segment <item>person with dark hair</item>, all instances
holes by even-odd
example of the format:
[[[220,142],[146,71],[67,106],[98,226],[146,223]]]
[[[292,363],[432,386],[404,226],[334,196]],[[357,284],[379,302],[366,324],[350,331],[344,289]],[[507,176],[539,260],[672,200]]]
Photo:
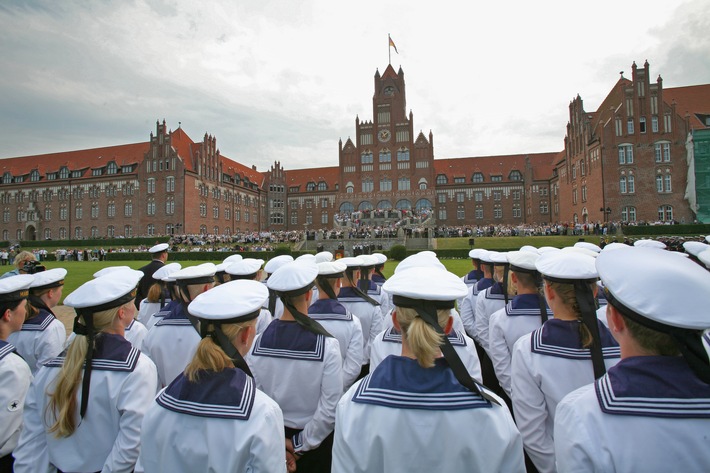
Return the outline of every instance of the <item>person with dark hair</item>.
[[[153,278],[153,274],[165,264],[168,258],[168,252],[169,246],[166,242],[152,247],[147,251],[151,254],[152,261],[138,270],[143,272],[144,276],[139,284],[136,300],[136,308],[139,309],[141,301],[147,296],[152,285],[160,281],[158,281]]]
[[[558,405],[554,425],[558,472],[617,471],[670,472],[710,472],[710,376],[708,298],[710,291],[710,274],[697,264],[672,252],[648,248],[635,248],[601,253],[595,264],[606,289],[608,327],[621,346],[621,361],[594,382],[567,395]]]
[[[197,296],[188,306],[188,312],[200,320],[201,340],[192,359],[183,372],[162,391],[151,405],[142,424],[140,464],[146,473],[166,472],[286,472],[286,457],[283,415],[278,405],[263,392],[257,389],[250,370],[243,357],[249,350],[256,334],[256,322],[262,307],[268,298],[268,290],[263,284],[252,280],[238,280],[225,283]]]
[[[20,330],[25,320],[26,306],[26,300],[29,294],[29,287],[33,280],[33,275],[19,275],[0,281],[0,408],[0,465],[0,473],[12,473],[13,469],[14,458],[12,454],[17,445],[23,423],[23,408],[32,377],[30,368],[8,340],[9,335]]]

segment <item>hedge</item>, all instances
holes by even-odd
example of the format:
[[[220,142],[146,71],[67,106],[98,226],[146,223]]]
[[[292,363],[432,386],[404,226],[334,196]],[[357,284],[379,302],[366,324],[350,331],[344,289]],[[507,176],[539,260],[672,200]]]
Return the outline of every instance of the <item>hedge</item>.
[[[269,260],[278,254],[274,251],[246,251],[242,252],[224,251],[202,251],[196,252],[188,251],[186,252],[169,252],[168,262],[175,261],[221,261],[231,254],[240,254],[244,258],[251,258]],[[111,261],[132,261],[141,260],[150,261],[151,257],[150,253],[146,252],[112,252],[106,254],[106,260]],[[297,251],[292,251],[290,254],[295,258],[303,254],[313,254],[313,252]]]
[[[21,240],[19,243],[22,249],[33,248],[56,247],[76,248],[99,247],[109,248],[110,247],[123,247],[144,245],[147,246],[154,246],[155,244],[169,242],[170,236],[161,236],[159,237],[114,238],[110,239],[101,239],[97,238],[93,239],[69,240]],[[9,247],[11,242],[5,241],[0,241],[0,247]]]
[[[710,234],[710,224],[679,224],[677,225],[651,225],[629,226],[623,226],[622,229],[623,234],[627,236],[665,235],[706,235]]]

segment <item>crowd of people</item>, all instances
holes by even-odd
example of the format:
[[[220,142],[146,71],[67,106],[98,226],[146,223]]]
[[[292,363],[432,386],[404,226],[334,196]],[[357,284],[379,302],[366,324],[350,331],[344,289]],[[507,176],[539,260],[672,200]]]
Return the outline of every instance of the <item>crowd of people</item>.
[[[53,311],[61,299],[67,269],[28,270],[33,254],[23,251],[16,271],[0,280],[0,471],[143,471],[148,472],[243,471],[286,472],[457,471],[710,471],[710,450],[706,434],[710,426],[710,320],[705,306],[710,289],[710,236],[701,241],[684,241],[682,258],[658,240],[642,239],[630,245],[612,241],[602,247],[583,241],[565,249],[526,246],[507,254],[478,248],[470,252],[472,270],[462,277],[450,273],[432,251],[422,251],[401,261],[387,280],[382,272],[387,256],[378,253],[336,259],[327,251],[294,259],[284,254],[265,261],[231,254],[219,265],[208,263],[187,267],[168,262],[170,245],[165,243],[148,248],[153,260],[138,271],[119,266],[105,267],[63,300],[77,312],[69,339]]]

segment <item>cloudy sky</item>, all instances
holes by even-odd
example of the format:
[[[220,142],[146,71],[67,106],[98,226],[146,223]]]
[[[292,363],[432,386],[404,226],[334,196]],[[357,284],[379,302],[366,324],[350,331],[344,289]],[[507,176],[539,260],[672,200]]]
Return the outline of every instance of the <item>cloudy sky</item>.
[[[147,141],[159,118],[175,129],[179,124],[197,142],[206,132],[215,136],[222,154],[264,171],[277,159],[288,169],[337,165],[339,139],[354,137],[355,117],[372,120],[373,75],[388,65],[387,33],[391,34],[400,54],[392,53],[392,66],[404,69],[407,88],[407,107],[414,112],[414,130],[433,131],[436,158],[561,151],[570,102],[579,92],[588,111],[595,110],[623,72],[630,78],[632,62],[650,61],[652,79],[662,74],[665,88],[710,83],[710,3],[706,0],[670,1],[666,0],[581,2],[565,0],[485,2],[465,1],[426,2],[422,1],[243,0],[19,1],[0,2],[0,158]]]

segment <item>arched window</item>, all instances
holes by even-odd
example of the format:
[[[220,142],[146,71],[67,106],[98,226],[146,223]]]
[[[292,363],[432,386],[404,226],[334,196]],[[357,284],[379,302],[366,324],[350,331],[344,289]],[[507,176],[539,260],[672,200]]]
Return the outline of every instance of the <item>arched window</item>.
[[[391,162],[391,154],[390,150],[386,149],[384,149],[379,152],[379,162],[382,163],[387,163]]]
[[[352,182],[348,182],[346,185],[346,193],[350,194],[354,192],[354,185]]]
[[[418,183],[419,187],[419,190],[426,190],[427,188],[427,183],[428,185],[426,178],[421,177]]]
[[[370,150],[366,150],[362,152],[361,157],[361,164],[372,164],[373,162],[373,154]]]
[[[446,175],[442,174],[438,174],[436,178],[436,184],[439,185],[444,185],[448,183],[448,179]]]
[[[509,176],[509,180],[514,181],[522,181],[522,175],[519,170],[514,170],[510,172]]]
[[[480,183],[484,182],[484,177],[482,173],[481,172],[477,172],[473,174],[472,178],[472,182],[476,183]]]
[[[306,190],[309,191],[313,191],[316,189],[316,185],[315,182],[308,182],[307,185]]]
[[[404,148],[400,148],[397,152],[397,161],[409,161],[410,159],[410,154],[408,149],[403,147]]]
[[[60,179],[67,179],[69,176],[69,171],[67,167],[65,166],[64,166],[60,169],[59,174]]]
[[[387,210],[392,209],[392,205],[390,201],[386,200],[381,200],[383,201],[379,201],[377,205],[377,209],[383,210]]]
[[[373,208],[371,202],[367,201],[363,201],[359,203],[358,210],[362,211],[363,210],[372,210]]]
[[[327,190],[327,184],[323,181],[322,181],[318,183],[318,189],[319,191],[323,191]]]
[[[354,207],[352,203],[350,202],[343,202],[340,206],[339,211],[342,213],[346,213],[348,214],[353,212],[354,211]]]
[[[112,161],[108,164],[107,169],[107,174],[116,174],[118,171],[118,167],[114,161]]]
[[[397,201],[395,207],[399,210],[411,210],[412,206],[410,201],[406,199],[402,199],[402,200]]]
[[[427,199],[420,199],[416,202],[415,207],[416,211],[420,212],[423,211],[429,211],[432,209],[432,205],[430,201]]]
[[[620,193],[627,193],[627,180],[626,176],[621,176],[619,181],[619,185]]]

